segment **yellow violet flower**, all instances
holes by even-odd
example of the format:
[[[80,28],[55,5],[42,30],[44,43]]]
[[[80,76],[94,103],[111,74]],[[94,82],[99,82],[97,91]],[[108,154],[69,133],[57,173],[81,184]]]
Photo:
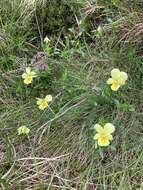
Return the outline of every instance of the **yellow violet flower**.
[[[111,72],[111,77],[113,78],[109,78],[107,81],[107,84],[111,85],[111,89],[114,91],[116,91],[123,85],[124,85],[128,77],[127,73],[123,72],[118,69],[113,69]]]
[[[38,98],[37,103],[37,104],[40,110],[43,110],[48,107],[48,103],[52,101],[52,96],[51,95],[47,95],[46,97],[42,99],[43,98]]]
[[[28,135],[30,131],[30,129],[25,126],[20,126],[22,127],[19,127],[17,131],[18,131],[18,135],[24,134]]]
[[[103,128],[101,125],[97,124],[95,125],[95,129],[97,132],[94,137],[94,140],[97,140],[99,146],[108,146],[113,139],[113,136],[111,135],[115,130],[114,124],[113,126],[111,123],[106,123]]]
[[[29,84],[33,82],[33,78],[36,77],[36,74],[33,70],[32,72],[30,67],[27,67],[25,73],[22,74],[22,78],[24,79],[24,83],[28,85]]]

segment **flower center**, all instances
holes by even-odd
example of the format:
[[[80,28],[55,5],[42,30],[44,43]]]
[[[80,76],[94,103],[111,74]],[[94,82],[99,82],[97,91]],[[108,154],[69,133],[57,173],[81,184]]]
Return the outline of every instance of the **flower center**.
[[[104,142],[108,141],[109,139],[110,138],[106,135],[104,135],[100,137],[101,141]]]
[[[116,80],[112,83],[116,86],[117,86],[121,84],[120,80]]]
[[[28,80],[32,80],[33,79],[32,75],[28,74],[27,73],[26,79]]]
[[[120,85],[118,86],[120,86],[124,84],[124,80],[121,78],[114,80],[113,84],[116,86]]]
[[[47,107],[48,104],[47,101],[43,100],[41,102],[41,106],[43,107]]]

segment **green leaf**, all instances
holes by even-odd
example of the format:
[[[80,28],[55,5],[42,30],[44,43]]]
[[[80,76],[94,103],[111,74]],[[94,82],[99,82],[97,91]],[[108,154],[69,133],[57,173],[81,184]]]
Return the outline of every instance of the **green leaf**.
[[[99,154],[102,159],[104,159],[104,153],[102,148],[99,148]]]
[[[133,105],[129,105],[129,110],[130,112],[134,112],[135,111],[135,107]]]
[[[68,77],[68,72],[66,68],[65,70],[62,77],[64,81],[66,81]]]

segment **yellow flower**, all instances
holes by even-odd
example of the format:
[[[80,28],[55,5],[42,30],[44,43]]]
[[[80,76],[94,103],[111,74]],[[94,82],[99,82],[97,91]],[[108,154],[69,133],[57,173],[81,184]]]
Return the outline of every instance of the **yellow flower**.
[[[18,135],[24,134],[28,135],[30,131],[30,129],[25,126],[22,126],[18,128]]]
[[[124,85],[128,77],[127,73],[123,72],[118,69],[113,69],[111,72],[111,77],[113,78],[110,78],[106,81],[108,82],[106,83],[111,85],[111,89],[114,91],[116,91],[123,85]]]
[[[33,78],[36,77],[36,73],[33,71],[31,71],[31,68],[27,67],[26,70],[26,72],[22,74],[22,78],[24,79],[24,83],[28,85],[29,84],[33,82]]]
[[[51,95],[47,95],[46,97],[42,99],[43,98],[38,98],[37,103],[37,104],[40,110],[43,110],[48,107],[48,103],[52,101],[52,96]]]
[[[103,128],[101,125],[97,124],[95,125],[95,129],[97,132],[94,137],[95,138],[93,139],[98,141],[98,145],[101,146],[107,146],[109,145],[111,140],[113,140],[113,138],[111,134],[115,131],[115,129],[114,125],[113,125],[110,123],[106,123]]]

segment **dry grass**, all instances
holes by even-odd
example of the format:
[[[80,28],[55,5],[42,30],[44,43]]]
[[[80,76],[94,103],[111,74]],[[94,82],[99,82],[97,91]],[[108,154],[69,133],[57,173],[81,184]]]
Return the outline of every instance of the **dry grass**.
[[[80,25],[80,18],[78,14],[80,12],[84,19],[91,17],[97,21],[96,26],[100,20],[105,34],[100,38],[96,38],[92,32],[95,28],[86,31],[79,37],[75,36],[72,40],[75,41],[78,39],[79,46],[83,47],[82,53],[72,55],[74,47],[67,46],[62,32],[56,36],[57,43],[62,42],[66,50],[61,48],[58,55],[53,53],[48,56],[48,73],[42,73],[41,79],[35,79],[35,83],[29,87],[25,87],[22,81],[21,76],[24,67],[30,64],[33,55],[37,55],[37,51],[45,51],[41,42],[44,37],[42,34],[42,26],[40,22],[34,23],[32,22],[35,17],[35,10],[38,9],[37,3],[44,7],[46,1],[28,1],[32,6],[28,6],[27,1],[20,1],[14,0],[5,5],[2,1],[4,7],[1,18],[0,49],[1,57],[0,86],[0,183],[2,190],[61,190],[114,190],[118,189],[125,190],[141,190],[143,185],[142,168],[143,161],[142,118],[142,97],[143,93],[142,86],[142,56],[140,45],[143,40],[143,24],[142,13],[139,8],[133,7],[129,14],[128,7],[120,6],[115,7],[110,3],[106,3],[100,2],[96,4],[91,1],[86,1],[84,5],[80,6],[78,12],[72,15],[75,19],[74,26]],[[103,155],[95,147],[93,139],[94,132],[93,127],[96,122],[112,121],[116,127],[116,132],[114,137],[113,146],[105,149]],[[128,73],[129,78],[126,85],[119,93],[113,94],[112,101],[106,97],[106,80],[109,78],[111,69],[115,67],[120,68]],[[53,94],[54,99],[49,109],[43,112],[39,111],[36,104],[36,97],[44,96],[48,93]],[[27,126],[31,129],[29,136],[17,136],[17,128],[23,124]],[[67,51],[70,55],[69,58],[57,56]],[[113,15],[112,22],[105,22],[104,16],[108,18]],[[85,38],[87,33],[89,33],[90,40]],[[94,13],[98,14],[98,19],[94,17]],[[70,32],[66,34],[67,39],[71,34]],[[108,10],[108,14],[102,11]],[[59,46],[54,44],[57,49]]]

